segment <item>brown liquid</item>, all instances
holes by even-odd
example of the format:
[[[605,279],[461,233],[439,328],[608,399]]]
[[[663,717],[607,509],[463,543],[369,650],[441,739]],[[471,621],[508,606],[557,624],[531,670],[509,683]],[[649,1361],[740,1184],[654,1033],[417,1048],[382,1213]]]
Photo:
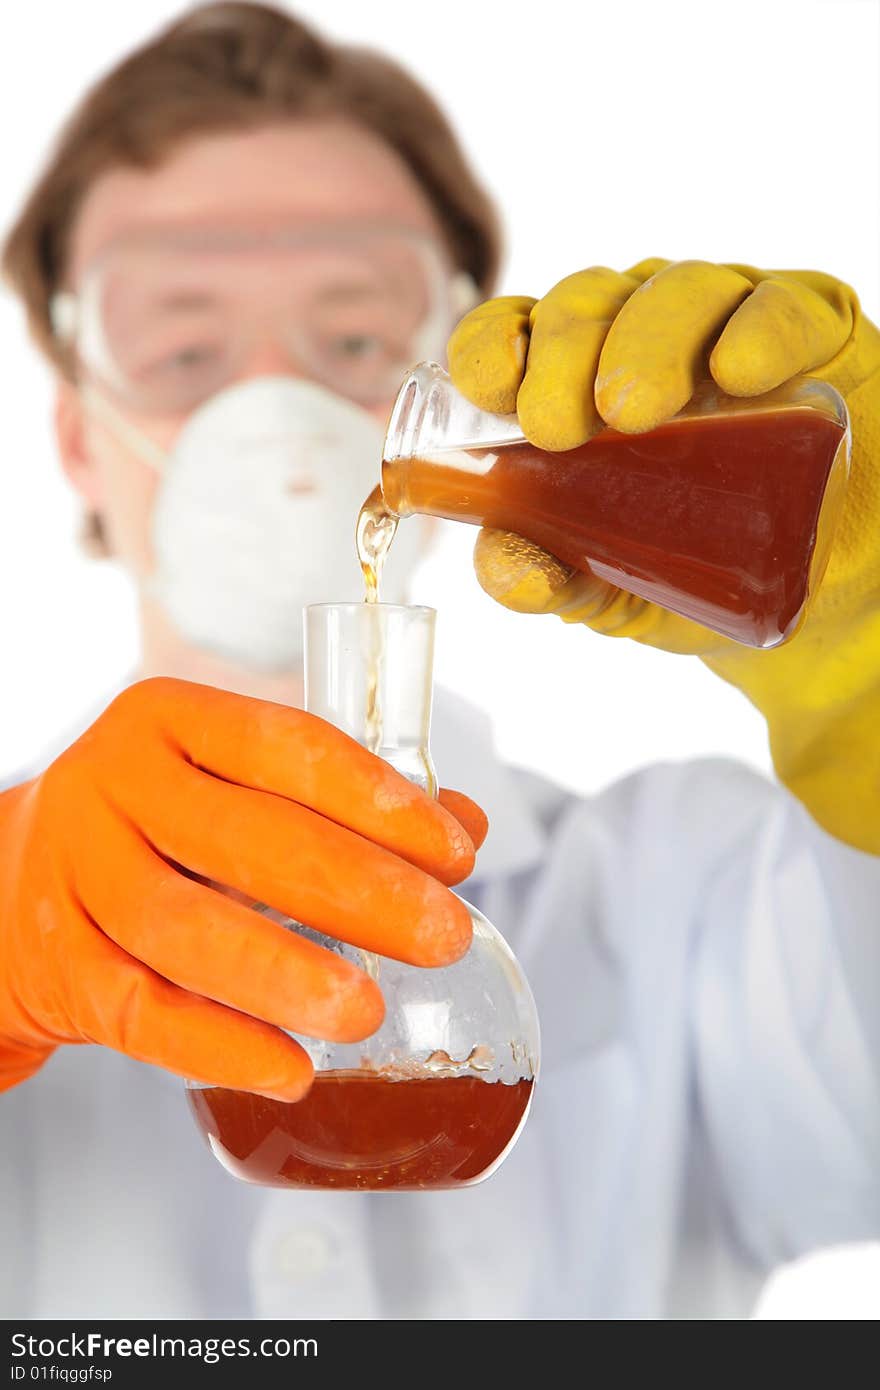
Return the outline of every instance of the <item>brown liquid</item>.
[[[421,1077],[393,1081],[373,1072],[319,1072],[308,1095],[299,1103],[287,1104],[247,1093],[214,1088],[188,1090],[188,1096],[198,1122],[216,1156],[233,1175],[248,1182],[276,1186],[367,1190],[449,1188],[471,1184],[490,1173],[511,1143],[525,1117],[533,1090],[531,1079],[505,1085],[471,1076]]]
[[[365,599],[367,603],[379,603],[382,571],[397,529],[399,518],[387,509],[380,489],[377,485],[362,506],[357,520],[356,541],[358,556],[365,582]],[[382,652],[376,649],[370,656],[367,683],[367,703],[365,729],[366,745],[371,752],[378,753],[382,744],[382,714],[379,698],[379,677]]]
[[[567,564],[753,646],[772,646],[795,630],[811,589],[818,583],[827,547],[817,543],[820,507],[845,432],[838,423],[811,409],[790,410],[674,421],[639,437],[606,430],[578,449],[553,455],[521,443],[470,453],[484,472],[463,466],[461,453],[382,462],[382,490],[391,513],[404,516],[416,512],[517,532]],[[830,493],[838,494],[844,471],[838,467]]]
[[[399,518],[387,509],[383,498],[381,489],[378,485],[370,494],[361,508],[357,521],[356,538],[358,556],[365,582],[366,592],[366,602],[379,602],[381,576],[385,561],[397,529]]]

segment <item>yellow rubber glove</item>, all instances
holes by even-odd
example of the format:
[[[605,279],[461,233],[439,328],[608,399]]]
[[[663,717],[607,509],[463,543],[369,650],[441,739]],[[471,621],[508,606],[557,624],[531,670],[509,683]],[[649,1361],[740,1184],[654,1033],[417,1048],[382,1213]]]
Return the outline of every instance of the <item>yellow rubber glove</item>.
[[[880,333],[861,313],[855,292],[831,276],[813,271],[761,271],[750,267],[650,260],[622,274],[598,267],[565,278],[541,300],[507,297],[478,307],[461,322],[448,346],[453,383],[477,405],[503,414],[517,411],[526,436],[544,450],[577,448],[606,423],[623,432],[645,432],[675,415],[708,373],[731,396],[758,395],[801,373],[831,383],[846,398],[853,431],[852,470],[826,574],[801,630],[783,647],[765,651],[746,648],[592,577],[576,574],[537,547],[509,533],[481,531],[474,556],[479,581],[490,595],[515,611],[555,614],[608,635],[627,636],[665,650],[697,654],[719,675],[742,690],[767,718],[773,762],[780,778],[828,832],[867,852],[880,854],[880,446]]]

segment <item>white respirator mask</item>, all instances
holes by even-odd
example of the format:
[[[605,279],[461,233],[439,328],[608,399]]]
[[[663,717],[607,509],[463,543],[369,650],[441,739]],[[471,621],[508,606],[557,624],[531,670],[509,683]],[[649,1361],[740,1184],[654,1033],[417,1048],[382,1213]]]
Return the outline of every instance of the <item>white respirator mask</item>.
[[[384,430],[365,409],[312,382],[281,376],[248,379],[224,389],[195,410],[167,452],[125,419],[107,399],[90,390],[87,403],[119,438],[159,471],[162,478],[151,523],[155,568],[144,588],[159,603],[181,636],[198,647],[253,670],[280,673],[298,669],[303,661],[302,608],[315,602],[362,601],[365,589],[354,542],[359,508],[378,481]],[[383,601],[405,602],[408,581],[424,549],[424,527],[419,523],[401,527],[383,574]]]

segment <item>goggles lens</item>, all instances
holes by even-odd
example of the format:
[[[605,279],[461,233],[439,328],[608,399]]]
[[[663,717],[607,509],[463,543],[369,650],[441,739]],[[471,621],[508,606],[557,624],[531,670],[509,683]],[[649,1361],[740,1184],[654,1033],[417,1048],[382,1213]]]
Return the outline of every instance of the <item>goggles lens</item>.
[[[190,411],[272,353],[273,370],[294,370],[368,407],[391,399],[405,370],[416,360],[441,356],[456,316],[452,269],[436,241],[414,233],[359,228],[344,232],[250,233],[222,231],[146,236],[118,243],[87,272],[75,302],[75,324],[71,336],[82,365],[129,406],[150,413],[180,414]]]

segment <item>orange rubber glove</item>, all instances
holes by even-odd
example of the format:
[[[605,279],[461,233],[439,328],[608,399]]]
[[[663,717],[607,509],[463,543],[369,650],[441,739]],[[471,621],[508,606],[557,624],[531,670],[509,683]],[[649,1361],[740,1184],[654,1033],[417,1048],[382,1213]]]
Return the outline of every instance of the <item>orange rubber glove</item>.
[[[368,1037],[381,1023],[385,1007],[376,984],[349,962],[278,925],[247,904],[259,901],[334,938],[420,966],[447,965],[465,953],[471,940],[470,914],[447,886],[467,877],[487,825],[480,809],[458,792],[442,794],[453,814],[327,722],[295,709],[160,677],[132,685],[42,776],[0,795],[0,1090],[31,1075],[59,1043],[97,1042],[194,1079],[291,1101],[305,1094],[313,1073],[307,1054],[282,1028],[339,1042]]]

